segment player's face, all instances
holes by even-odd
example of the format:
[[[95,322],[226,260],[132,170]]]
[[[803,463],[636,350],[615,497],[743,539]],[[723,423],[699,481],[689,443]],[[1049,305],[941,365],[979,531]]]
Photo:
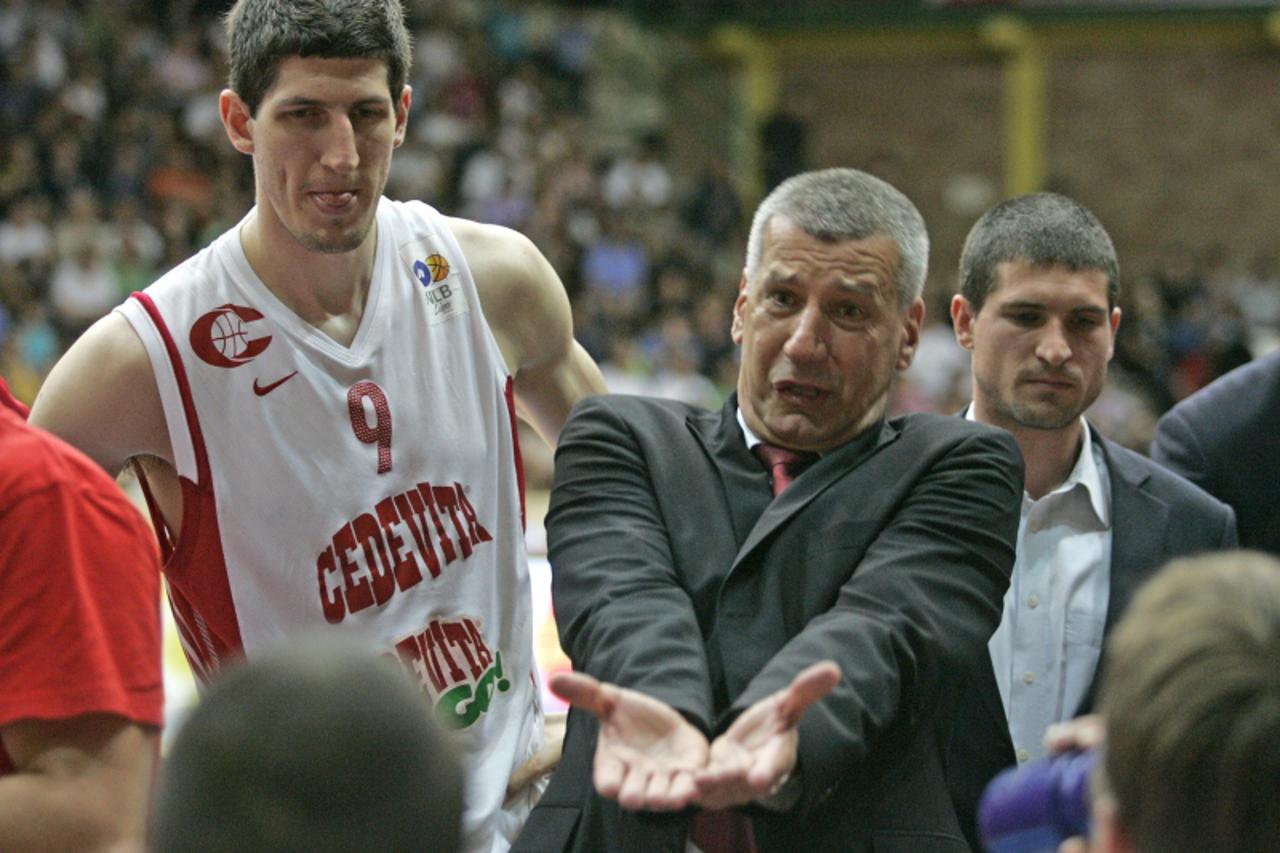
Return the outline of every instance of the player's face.
[[[393,149],[403,141],[410,99],[408,86],[395,103],[389,95],[384,61],[369,59],[332,59],[292,57],[280,63],[277,79],[265,95],[255,117],[242,120],[239,137],[234,126],[236,96],[224,92],[223,116],[234,145],[254,158],[258,211],[264,227],[313,251],[329,253],[348,252],[360,246],[369,235],[379,198],[385,186]],[[228,116],[227,96],[233,99]]]
[[[922,300],[900,309],[894,283],[899,254],[895,241],[883,236],[832,243],[812,237],[779,214],[771,220],[763,236],[761,262],[754,281],[744,279],[734,309],[732,339],[742,346],[742,363],[738,380],[739,405],[750,429],[764,441],[799,450],[825,451],[851,440],[883,413],[893,375],[911,365],[924,312]]]
[[[1120,308],[1108,308],[1108,279],[1103,271],[1075,271],[1059,266],[1036,266],[1022,262],[1003,262],[997,266],[997,282],[978,314],[961,295],[953,299],[952,316],[958,342],[971,351],[976,414],[979,419],[1009,429],[1057,430],[1072,427],[1101,392],[1120,319]]]

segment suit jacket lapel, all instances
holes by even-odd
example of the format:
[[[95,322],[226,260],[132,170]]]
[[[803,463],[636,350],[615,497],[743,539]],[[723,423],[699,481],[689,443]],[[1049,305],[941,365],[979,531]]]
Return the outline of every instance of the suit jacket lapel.
[[[733,529],[735,549],[743,542],[771,500],[771,492],[768,482],[768,474],[753,454],[748,450],[737,421],[736,393],[731,394],[719,413],[708,412],[691,415],[687,421],[688,427],[709,458],[721,482]]]
[[[899,429],[882,420],[878,425],[871,428],[869,432],[826,454],[806,470],[776,500],[772,501],[758,518],[740,549],[734,562],[735,566],[766,538],[839,480],[853,472],[860,463],[884,446],[897,438]]]
[[[1108,605],[1103,636],[1109,633],[1135,592],[1136,588],[1147,575],[1146,569],[1164,562],[1163,536],[1159,533],[1166,527],[1169,509],[1167,504],[1146,489],[1149,472],[1129,463],[1125,457],[1115,452],[1109,441],[1094,431],[1093,438],[1103,450],[1111,484],[1112,538]]]
[[[1111,498],[1112,532],[1108,603],[1103,632],[1104,643],[1139,586],[1149,575],[1150,569],[1164,562],[1164,539],[1160,533],[1168,524],[1168,504],[1145,489],[1151,474],[1143,468],[1133,465],[1124,455],[1116,453],[1113,444],[1090,426],[1094,440],[1103,453],[1109,475]],[[1077,715],[1092,711],[1096,701],[1102,661],[1076,711]]]

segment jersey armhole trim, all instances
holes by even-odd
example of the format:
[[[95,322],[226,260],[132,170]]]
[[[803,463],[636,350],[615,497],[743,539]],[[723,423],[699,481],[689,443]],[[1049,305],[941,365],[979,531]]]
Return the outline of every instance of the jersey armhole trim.
[[[190,445],[190,450],[194,464],[195,482],[204,489],[212,486],[207,453],[193,398],[189,379],[176,344],[168,327],[151,297],[143,292],[135,292],[130,295],[144,310],[159,338],[169,362],[180,400]],[[154,364],[157,381],[159,386],[160,369]],[[175,456],[181,452],[178,446],[174,447]],[[179,465],[178,472],[180,476],[185,473]],[[148,344],[145,335],[141,335],[144,344]],[[169,429],[170,435],[174,436],[174,429]],[[148,345],[149,355],[152,348]]]

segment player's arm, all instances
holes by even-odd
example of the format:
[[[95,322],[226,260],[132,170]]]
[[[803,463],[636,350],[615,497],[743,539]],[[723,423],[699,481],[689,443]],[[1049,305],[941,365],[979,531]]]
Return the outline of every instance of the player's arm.
[[[573,405],[581,398],[606,391],[602,373],[584,349],[574,340],[569,302],[562,283],[552,266],[526,237],[509,229],[457,219],[449,220],[475,278],[484,313],[514,378],[518,412],[553,447]]]
[[[33,405],[29,422],[61,437],[102,466],[112,477],[118,474],[131,457],[145,453],[172,462],[172,456],[162,405],[144,344],[124,317],[114,311],[96,322],[68,350],[49,373]]]
[[[0,850],[22,853],[29,851],[140,851],[144,849],[147,806],[158,748],[158,730],[113,715],[91,714],[60,720],[22,720],[0,727],[0,740],[16,767],[16,773],[0,777]]]

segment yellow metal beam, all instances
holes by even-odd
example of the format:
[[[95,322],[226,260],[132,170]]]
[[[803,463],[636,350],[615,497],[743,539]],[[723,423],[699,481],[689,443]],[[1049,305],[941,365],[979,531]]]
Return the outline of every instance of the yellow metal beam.
[[[737,63],[741,70],[739,125],[733,132],[732,159],[744,198],[758,198],[760,169],[759,127],[777,104],[779,67],[788,61],[875,60],[999,55],[1004,63],[1003,114],[1004,185],[1009,196],[1042,189],[1047,175],[1047,69],[1053,53],[1127,53],[1195,49],[1242,51],[1280,48],[1280,10],[1266,16],[1218,19],[1133,17],[1038,21],[999,12],[970,24],[929,27],[863,27],[837,31],[765,33],[738,26],[723,28],[714,34],[709,44],[715,53]]]
[[[746,28],[727,27],[716,33],[712,44],[717,52],[734,60],[742,71],[736,96],[739,119],[731,130],[730,155],[731,170],[739,195],[750,203],[762,196],[762,159],[760,128],[777,106],[780,94],[776,51],[771,41]]]
[[[1094,19],[1075,21],[1039,21],[1023,19],[1022,23],[1047,52],[1093,50],[1102,52],[1172,50],[1194,47],[1222,49],[1252,49],[1280,45],[1280,10],[1266,17],[1221,20],[1145,18]],[[769,33],[756,35],[778,60],[807,58],[868,59],[984,55],[991,49],[984,34],[992,25],[992,20],[1011,20],[1006,12],[961,25],[902,27],[866,27],[810,32]],[[721,33],[715,33],[711,43],[715,48]],[[747,28],[736,26],[729,29],[746,32]]]
[[[979,31],[979,37],[984,46],[1004,57],[1003,104],[1003,141],[1005,172],[1004,176],[1005,196],[1014,196],[1043,189],[1046,175],[1046,124],[1047,104],[1045,51],[1036,33],[1023,19],[1010,16],[996,16],[985,20]]]

